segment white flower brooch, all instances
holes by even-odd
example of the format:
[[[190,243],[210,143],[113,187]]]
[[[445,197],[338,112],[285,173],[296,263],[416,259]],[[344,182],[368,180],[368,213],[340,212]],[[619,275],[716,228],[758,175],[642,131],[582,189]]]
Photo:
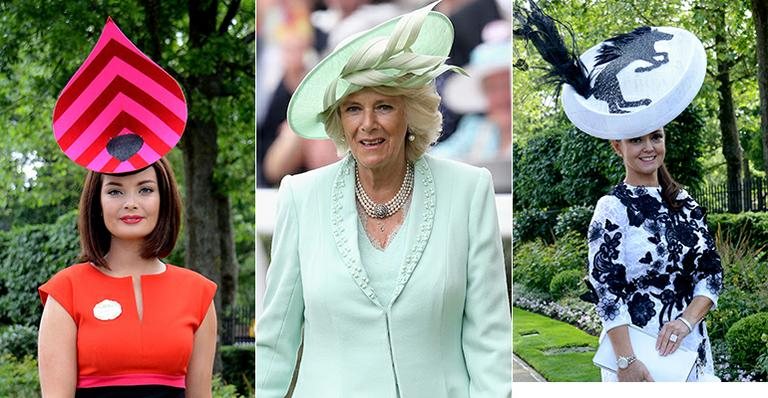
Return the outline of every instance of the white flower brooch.
[[[122,309],[121,305],[117,302],[109,299],[105,299],[94,306],[93,310],[93,314],[97,319],[106,321],[115,319],[122,313]]]

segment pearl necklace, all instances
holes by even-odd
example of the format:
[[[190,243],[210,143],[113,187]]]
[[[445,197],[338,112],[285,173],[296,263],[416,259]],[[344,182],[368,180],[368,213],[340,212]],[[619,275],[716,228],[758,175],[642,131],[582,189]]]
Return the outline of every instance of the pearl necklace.
[[[405,203],[412,191],[414,179],[413,166],[409,163],[406,168],[406,172],[401,187],[395,196],[389,201],[385,203],[376,203],[366,193],[362,185],[357,165],[355,165],[355,173],[356,185],[355,190],[356,196],[366,214],[372,218],[381,219],[390,217],[398,211]]]

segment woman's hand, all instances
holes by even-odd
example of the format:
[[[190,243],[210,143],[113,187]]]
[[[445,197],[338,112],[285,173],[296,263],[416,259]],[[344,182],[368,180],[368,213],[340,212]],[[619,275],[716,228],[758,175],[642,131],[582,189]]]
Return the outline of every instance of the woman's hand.
[[[619,382],[652,382],[654,381],[646,367],[640,360],[635,360],[625,369],[618,369],[617,375]]]
[[[662,328],[657,338],[656,349],[662,357],[674,353],[679,348],[684,338],[691,332],[683,322],[678,319],[666,323]]]

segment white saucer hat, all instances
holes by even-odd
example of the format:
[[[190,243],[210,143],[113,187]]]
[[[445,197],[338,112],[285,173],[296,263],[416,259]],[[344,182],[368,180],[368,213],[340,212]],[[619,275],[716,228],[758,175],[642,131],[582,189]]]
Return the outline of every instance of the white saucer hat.
[[[563,84],[562,101],[565,112],[570,121],[581,130],[598,138],[611,139],[624,139],[638,137],[662,127],[679,115],[691,102],[698,92],[703,82],[706,70],[706,53],[700,40],[688,30],[672,27],[640,27],[628,33],[617,35],[594,46],[576,58],[565,46],[553,20],[545,14],[531,1],[532,11],[517,19],[522,25],[515,33],[533,42],[546,61],[553,65],[549,75],[551,81]]]
[[[568,119],[581,130],[596,137],[608,139],[623,139],[641,136],[658,129],[670,122],[688,106],[697,94],[703,82],[706,70],[706,55],[703,45],[695,35],[683,29],[671,27],[643,27],[626,34],[612,38],[589,49],[579,57],[591,74],[591,89],[588,97],[581,95],[569,84],[564,85],[562,95],[563,106]]]

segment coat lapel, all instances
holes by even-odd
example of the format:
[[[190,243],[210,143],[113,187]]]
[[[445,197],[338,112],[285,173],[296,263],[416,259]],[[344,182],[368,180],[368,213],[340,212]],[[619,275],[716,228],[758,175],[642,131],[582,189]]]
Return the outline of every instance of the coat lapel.
[[[369,284],[369,279],[366,271],[362,264],[358,243],[357,213],[354,190],[354,159],[349,154],[343,162],[335,179],[332,191],[332,204],[331,219],[333,235],[336,245],[343,260],[345,268],[353,280],[367,297],[378,306],[382,307],[373,289]]]
[[[413,213],[408,216],[417,222],[416,228],[409,228],[406,237],[406,252],[405,259],[400,268],[396,286],[389,304],[390,308],[402,292],[419,262],[431,234],[432,230],[435,211],[435,193],[433,176],[426,159],[427,155],[423,155],[414,165],[415,176],[413,194],[409,211]]]

